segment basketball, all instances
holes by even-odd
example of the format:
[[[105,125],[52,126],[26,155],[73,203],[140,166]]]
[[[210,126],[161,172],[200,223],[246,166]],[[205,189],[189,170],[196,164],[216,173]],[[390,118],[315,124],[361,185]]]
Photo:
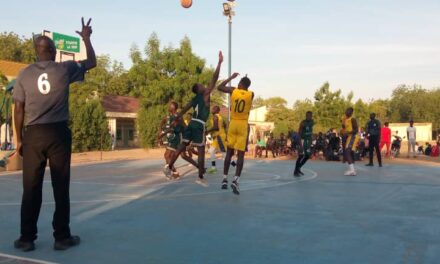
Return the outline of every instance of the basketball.
[[[180,1],[182,6],[182,7],[186,8],[190,8],[192,5],[192,0],[182,0]]]

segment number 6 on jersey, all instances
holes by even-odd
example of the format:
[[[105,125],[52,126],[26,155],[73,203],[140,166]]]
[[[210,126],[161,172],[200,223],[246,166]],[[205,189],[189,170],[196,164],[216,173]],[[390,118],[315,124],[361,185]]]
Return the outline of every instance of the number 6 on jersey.
[[[48,94],[49,93],[51,88],[50,84],[48,80],[48,74],[46,73],[44,73],[40,75],[38,79],[38,88],[40,92],[44,95]]]

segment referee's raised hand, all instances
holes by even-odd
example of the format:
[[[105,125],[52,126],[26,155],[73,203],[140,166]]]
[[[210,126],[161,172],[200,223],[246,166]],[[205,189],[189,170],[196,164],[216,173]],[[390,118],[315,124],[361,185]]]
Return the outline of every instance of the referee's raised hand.
[[[80,35],[83,39],[89,39],[93,31],[92,32],[92,27],[90,25],[92,18],[89,19],[86,25],[84,22],[84,18],[82,16],[81,20],[82,24],[82,29],[80,33],[80,31],[76,31],[76,33]]]

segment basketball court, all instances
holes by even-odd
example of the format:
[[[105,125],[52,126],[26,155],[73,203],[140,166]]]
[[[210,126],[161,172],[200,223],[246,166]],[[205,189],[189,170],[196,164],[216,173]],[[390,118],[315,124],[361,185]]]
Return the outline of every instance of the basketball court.
[[[220,190],[221,174],[207,176],[210,186],[205,188],[195,184],[196,170],[181,161],[179,170],[185,174],[180,181],[167,181],[160,171],[163,165],[161,160],[136,160],[83,165],[72,167],[71,194],[71,219],[72,233],[81,236],[82,245],[64,252],[57,252],[52,249],[53,244],[51,221],[54,207],[51,185],[47,174],[44,186],[44,201],[39,222],[39,238],[36,242],[37,250],[25,254],[13,248],[13,241],[18,237],[21,188],[21,173],[4,173],[0,175],[0,263],[437,263],[440,250],[440,167],[411,165],[386,165],[382,168],[367,168],[360,164],[356,165],[359,175],[355,177],[341,176],[345,168],[344,164],[314,161],[308,163],[304,170],[306,175],[300,178],[292,178],[293,161],[246,160],[241,185],[241,196],[234,196],[230,190]]]

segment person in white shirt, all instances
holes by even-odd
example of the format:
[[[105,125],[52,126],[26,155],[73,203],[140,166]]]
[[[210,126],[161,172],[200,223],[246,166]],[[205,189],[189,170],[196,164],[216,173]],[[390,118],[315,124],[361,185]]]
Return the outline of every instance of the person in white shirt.
[[[412,154],[415,159],[416,155],[416,129],[414,126],[414,121],[412,120],[410,120],[410,125],[407,129],[408,147],[408,155],[407,157],[409,158],[411,154]]]
[[[11,122],[7,123],[6,122],[2,124],[0,130],[0,145],[2,149],[7,150],[10,144],[11,144],[10,129],[10,123]]]

